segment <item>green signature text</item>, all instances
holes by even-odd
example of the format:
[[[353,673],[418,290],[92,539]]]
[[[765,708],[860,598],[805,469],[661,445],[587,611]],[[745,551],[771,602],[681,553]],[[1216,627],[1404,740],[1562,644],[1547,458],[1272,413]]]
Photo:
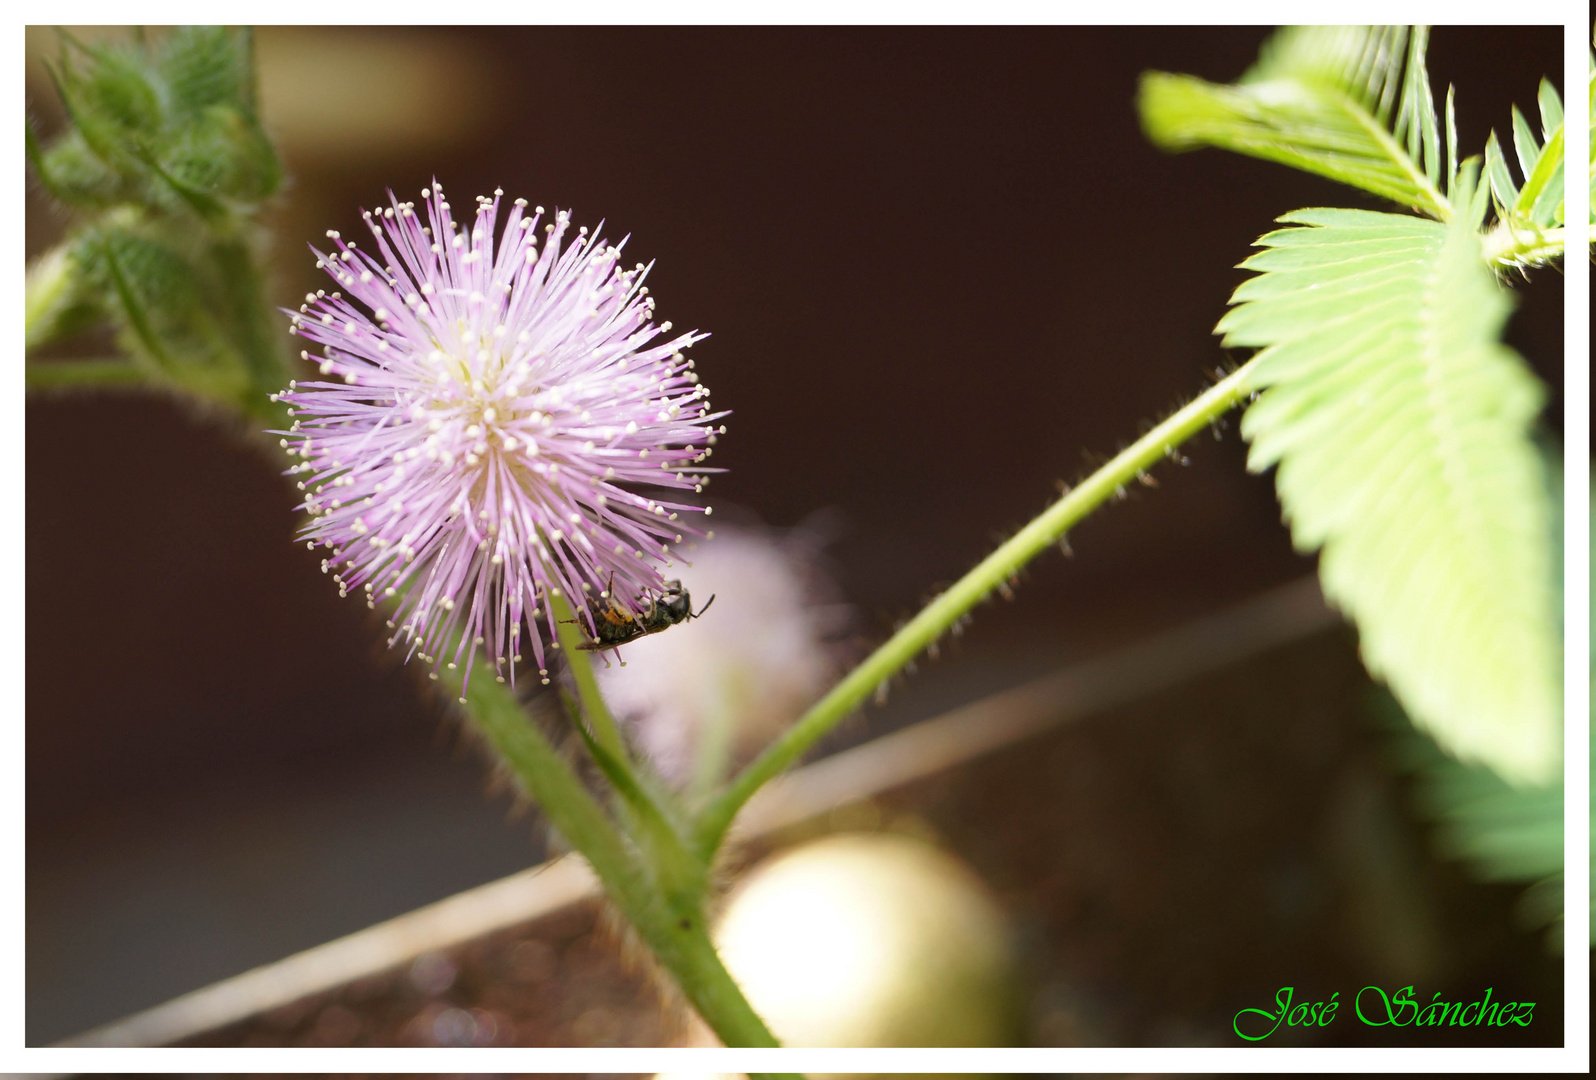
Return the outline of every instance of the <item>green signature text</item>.
[[[1487,988],[1480,999],[1473,1001],[1442,1001],[1437,991],[1427,1005],[1415,999],[1415,987],[1411,984],[1390,995],[1381,987],[1370,985],[1359,990],[1352,1001],[1354,1015],[1365,1025],[1376,1027],[1489,1026],[1530,1025],[1535,1002],[1493,1001],[1494,988]],[[1295,987],[1286,986],[1277,991],[1272,1008],[1243,1008],[1234,1015],[1233,1030],[1239,1038],[1257,1043],[1274,1034],[1281,1027],[1326,1027],[1334,1021],[1340,1007],[1339,990],[1323,1001],[1295,1001]]]

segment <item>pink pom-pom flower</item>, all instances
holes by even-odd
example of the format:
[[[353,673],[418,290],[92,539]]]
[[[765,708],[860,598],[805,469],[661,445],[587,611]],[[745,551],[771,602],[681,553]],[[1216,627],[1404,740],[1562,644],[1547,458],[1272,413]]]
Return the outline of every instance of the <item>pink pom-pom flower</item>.
[[[544,212],[515,199],[494,246],[502,193],[480,198],[471,228],[458,227],[437,184],[422,192],[428,219],[425,227],[409,201],[365,214],[376,250],[361,250],[331,231],[332,251],[315,253],[338,287],[310,295],[293,317],[292,332],[321,346],[320,355],[301,354],[337,381],[295,382],[279,396],[295,419],[281,442],[294,456],[310,519],[301,538],[331,550],[322,567],[336,576],[342,594],[362,589],[370,606],[397,597],[392,627],[424,661],[470,672],[476,646],[486,647],[501,682],[519,658],[523,622],[544,682],[547,672],[538,620],[555,625],[547,596],[558,589],[592,631],[591,599],[596,595],[636,615],[664,583],[659,568],[691,529],[681,517],[709,509],[664,497],[670,490],[701,492],[710,470],[702,465],[722,428],[684,350],[705,335],[694,332],[659,341],[672,325],[651,323],[654,301],[643,284],[649,267],[620,268],[621,249],[580,228],[573,240],[567,211],[538,228]]]

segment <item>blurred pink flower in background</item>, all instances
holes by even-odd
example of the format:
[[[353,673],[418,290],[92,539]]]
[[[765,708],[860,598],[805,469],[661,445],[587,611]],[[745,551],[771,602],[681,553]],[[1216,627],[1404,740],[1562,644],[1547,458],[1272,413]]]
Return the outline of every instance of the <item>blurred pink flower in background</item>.
[[[605,698],[663,777],[677,786],[702,790],[720,780],[731,764],[751,757],[832,686],[848,656],[838,638],[851,621],[851,610],[839,601],[836,588],[818,567],[822,538],[808,529],[781,530],[740,527],[720,530],[684,552],[692,564],[681,571],[681,579],[699,608],[714,596],[714,605],[703,617],[623,646],[624,667],[617,663],[598,672]]]

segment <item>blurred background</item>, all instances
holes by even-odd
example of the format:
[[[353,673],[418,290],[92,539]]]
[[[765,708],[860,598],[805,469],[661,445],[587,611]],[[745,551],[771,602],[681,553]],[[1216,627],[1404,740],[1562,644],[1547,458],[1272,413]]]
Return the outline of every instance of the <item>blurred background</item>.
[[[693,351],[716,407],[733,410],[717,459],[716,512],[773,526],[824,523],[827,564],[865,642],[877,641],[1080,476],[1209,383],[1227,358],[1212,334],[1253,240],[1281,213],[1310,204],[1386,208],[1326,181],[1213,150],[1168,158],[1144,142],[1133,107],[1137,75],[1153,68],[1230,81],[1252,63],[1266,30],[1215,28],[396,29],[269,27],[258,32],[262,108],[292,177],[272,212],[275,288],[284,305],[322,282],[304,245],[331,228],[358,235],[360,210],[439,181],[458,200],[499,188],[598,225],[653,269],[660,318],[713,333]],[[338,592],[301,544],[291,489],[260,456],[190,409],[162,398],[102,395],[30,398],[27,407],[27,1041],[44,1044],[541,861],[546,837],[535,812],[516,806],[423,679],[383,648],[380,621]],[[926,795],[916,810],[1047,936],[1026,1037],[1044,1043],[1174,1044],[1219,1039],[1227,1016],[1290,982],[1358,975],[1392,948],[1391,925],[1417,926],[1435,987],[1476,994],[1487,978],[1560,992],[1560,963],[1511,923],[1512,889],[1480,887],[1432,857],[1381,757],[1350,635],[1336,631],[1210,694],[1176,695],[1140,721],[1119,717],[1002,779]],[[983,606],[963,637],[832,740],[841,747],[1128,644],[1310,573],[1281,525],[1270,478],[1250,476],[1232,425],[1070,535],[1075,558],[1040,558],[1008,601]],[[1560,69],[1560,28],[1438,28],[1429,53],[1433,84],[1457,83],[1461,145],[1474,151]],[[1549,269],[1522,288],[1509,338],[1552,388],[1547,425],[1561,430],[1562,280]],[[62,124],[41,60],[59,49],[52,31],[28,29],[27,109],[47,134]],[[31,187],[25,228],[30,257],[59,237],[63,222]],[[1548,1010],[1523,1039],[1560,1042],[1560,1013]],[[1269,932],[1235,912],[1272,896]]]

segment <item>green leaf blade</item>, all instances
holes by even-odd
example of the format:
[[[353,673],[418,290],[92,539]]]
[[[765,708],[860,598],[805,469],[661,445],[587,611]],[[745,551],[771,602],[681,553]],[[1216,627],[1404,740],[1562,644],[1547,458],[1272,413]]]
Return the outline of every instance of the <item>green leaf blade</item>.
[[[1296,545],[1303,550],[1321,549],[1320,573],[1326,593],[1359,627],[1366,666],[1389,684],[1412,716],[1455,756],[1485,762],[1514,782],[1539,782],[1555,774],[1559,758],[1561,698],[1543,467],[1527,435],[1544,394],[1521,360],[1498,341],[1510,304],[1481,260],[1480,241],[1461,214],[1451,226],[1390,215],[1310,210],[1285,217],[1298,225],[1261,239],[1267,250],[1247,262],[1262,273],[1241,288],[1220,327],[1227,345],[1261,346],[1254,384],[1263,391],[1242,420],[1252,470],[1278,465],[1277,487]]]
[[[1455,88],[1449,86],[1446,101],[1446,136],[1447,158],[1446,172],[1448,197],[1453,198],[1456,193],[1453,189],[1456,182],[1458,169],[1457,146],[1457,133],[1455,107]]]
[[[1513,180],[1494,130],[1488,138],[1484,159],[1484,171],[1499,212],[1516,204],[1519,192]]]
[[[1554,85],[1548,80],[1543,78],[1538,88],[1537,99],[1542,121],[1542,138],[1549,140],[1553,132],[1563,126],[1563,110],[1560,97]]]
[[[1403,103],[1397,126],[1399,134],[1404,128],[1404,117],[1406,122],[1408,156],[1415,161],[1422,162],[1430,184],[1439,183],[1440,153],[1437,118],[1424,58],[1428,42],[1428,26],[1416,26],[1408,41],[1408,52],[1402,91]]]
[[[1534,172],[1528,175],[1525,183],[1513,205],[1513,214],[1542,227],[1550,227],[1559,223],[1560,209],[1563,200],[1564,134],[1562,127],[1558,127],[1540,154]]]
[[[1528,122],[1517,107],[1513,106],[1511,112],[1514,147],[1519,162],[1521,175],[1528,177],[1532,175],[1541,156],[1541,147]]]
[[[1422,56],[1427,36],[1421,27],[1408,47],[1406,31],[1399,27],[1287,27],[1266,42],[1258,63],[1239,82],[1225,87],[1192,77],[1153,72],[1143,74],[1137,99],[1144,130],[1154,143],[1171,152],[1213,146],[1285,164],[1361,188],[1444,221],[1452,209],[1439,187],[1442,164],[1440,129]],[[1388,131],[1387,121],[1400,85],[1402,91],[1396,127]]]

